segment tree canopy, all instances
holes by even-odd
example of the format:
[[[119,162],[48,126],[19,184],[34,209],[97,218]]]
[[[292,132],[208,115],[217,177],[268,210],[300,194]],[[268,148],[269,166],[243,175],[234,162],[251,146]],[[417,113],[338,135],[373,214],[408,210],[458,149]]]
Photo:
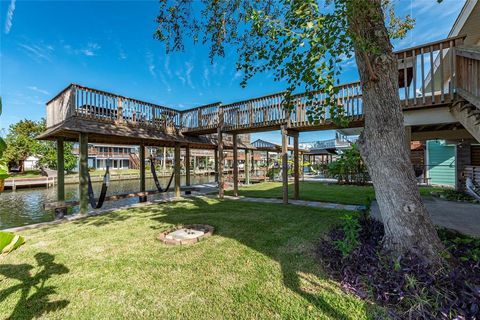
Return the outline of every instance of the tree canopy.
[[[35,139],[39,134],[45,131],[45,120],[43,119],[39,121],[27,120],[25,119],[11,125],[5,140],[7,145],[7,146],[3,154],[3,160],[11,165],[15,164],[19,164],[27,158],[31,156],[37,156],[39,159],[39,165],[48,167],[52,169],[56,169],[56,146],[55,142],[49,141],[42,141]],[[76,155],[75,157],[72,152],[73,148],[73,143],[65,143],[65,168],[67,171],[73,169],[76,165]]]
[[[184,41],[189,39],[209,46],[212,61],[216,56],[224,56],[226,46],[232,46],[237,49],[238,56],[237,69],[243,71],[244,78],[240,85],[245,86],[250,78],[261,72],[273,72],[275,81],[281,81],[287,84],[285,106],[290,107],[289,98],[296,89],[306,90],[311,99],[316,91],[328,93],[326,100],[309,114],[311,122],[318,120],[328,105],[332,117],[344,124],[343,110],[336,102],[337,86],[342,68],[342,62],[353,57],[354,44],[371,51],[377,50],[375,44],[361,34],[355,16],[360,11],[372,11],[371,16],[383,20],[383,16],[376,15],[370,1],[358,0],[328,0],[324,1],[312,0],[293,1],[285,0],[251,1],[237,0],[227,1],[205,0],[198,2],[185,0],[181,1],[161,1],[160,13],[157,18],[158,26],[154,36],[165,43],[167,53],[178,50],[185,50]],[[409,16],[402,18],[396,17],[393,5],[387,0],[383,0],[382,4],[389,28],[389,35],[393,38],[402,38],[414,24],[414,20]]]

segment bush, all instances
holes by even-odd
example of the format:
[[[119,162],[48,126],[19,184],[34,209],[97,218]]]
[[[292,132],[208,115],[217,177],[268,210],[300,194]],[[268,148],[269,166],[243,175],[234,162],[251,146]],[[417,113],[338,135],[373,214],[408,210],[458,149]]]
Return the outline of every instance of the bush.
[[[341,154],[340,158],[333,162],[328,165],[328,175],[332,177],[337,179],[339,183],[352,184],[358,184],[362,185],[366,183],[369,179],[368,171],[362,159],[357,145],[353,144],[351,148],[346,150]]]

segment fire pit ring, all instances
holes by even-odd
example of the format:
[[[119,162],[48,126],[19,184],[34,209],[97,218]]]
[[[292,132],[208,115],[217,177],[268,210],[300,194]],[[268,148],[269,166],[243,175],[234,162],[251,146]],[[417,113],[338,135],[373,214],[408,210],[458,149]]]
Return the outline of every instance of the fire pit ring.
[[[187,225],[181,225],[161,233],[157,238],[159,240],[168,245],[184,245],[197,243],[203,239],[212,235],[214,231],[214,227],[209,225],[203,224],[191,224]]]

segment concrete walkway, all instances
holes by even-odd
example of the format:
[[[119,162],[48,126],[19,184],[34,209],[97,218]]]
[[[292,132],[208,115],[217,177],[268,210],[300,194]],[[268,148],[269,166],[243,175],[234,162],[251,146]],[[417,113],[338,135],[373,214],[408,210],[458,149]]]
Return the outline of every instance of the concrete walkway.
[[[318,208],[333,209],[343,210],[354,211],[365,209],[365,206],[339,204],[313,201],[297,200],[293,200],[289,199],[289,204],[294,205],[306,206]],[[225,199],[231,200],[235,200],[251,202],[266,203],[282,204],[284,200],[273,198],[256,198],[246,197],[238,196],[240,197],[229,196],[225,196]]]
[[[465,202],[457,202],[444,200],[434,197],[424,197],[423,200],[434,224],[438,226],[444,227],[455,230],[467,235],[478,237],[480,237],[480,204],[476,204]],[[371,206],[371,213],[372,217],[381,220],[378,204],[375,200]]]

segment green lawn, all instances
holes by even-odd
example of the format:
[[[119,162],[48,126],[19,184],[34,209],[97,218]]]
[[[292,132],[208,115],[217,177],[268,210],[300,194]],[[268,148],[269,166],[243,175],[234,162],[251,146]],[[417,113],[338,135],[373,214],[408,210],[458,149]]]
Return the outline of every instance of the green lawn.
[[[36,170],[25,170],[27,171],[16,173],[10,173],[10,177],[8,178],[16,178],[14,179],[21,178],[33,178],[42,177],[40,171]]]
[[[300,199],[304,200],[326,202],[345,204],[352,204],[365,205],[375,198],[374,190],[372,186],[359,186],[331,184],[316,182],[300,182]],[[241,187],[239,190],[239,195],[247,197],[274,198],[282,198],[282,182],[265,182]],[[443,188],[425,187],[420,187],[420,193],[425,196],[429,195],[433,191],[439,191]],[[289,186],[289,197],[293,198],[293,182]],[[225,194],[232,195],[233,191],[229,190]]]
[[[2,260],[0,266],[0,318],[27,319],[42,317],[57,319],[261,319],[372,319],[382,309],[341,291],[338,284],[326,278],[313,254],[314,243],[347,212],[314,208],[199,198],[166,204],[160,204],[114,212],[103,216],[22,232],[27,240],[25,245]],[[181,223],[205,223],[213,225],[216,229],[214,236],[192,246],[165,246],[154,238],[162,231]]]

